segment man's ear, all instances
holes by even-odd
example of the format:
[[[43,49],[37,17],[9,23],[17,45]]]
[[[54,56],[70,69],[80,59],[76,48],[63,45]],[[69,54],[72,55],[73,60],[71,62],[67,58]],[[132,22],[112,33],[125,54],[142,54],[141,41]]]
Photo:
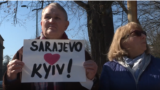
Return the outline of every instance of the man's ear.
[[[66,21],[65,31],[66,29],[67,31],[67,29],[69,25],[69,21]]]
[[[41,27],[42,25],[42,20],[41,22]]]

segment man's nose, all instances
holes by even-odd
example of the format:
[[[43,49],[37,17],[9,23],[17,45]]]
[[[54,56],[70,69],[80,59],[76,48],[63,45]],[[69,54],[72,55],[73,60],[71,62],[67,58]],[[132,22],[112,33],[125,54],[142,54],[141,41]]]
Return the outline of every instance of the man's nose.
[[[53,23],[54,21],[53,17],[52,19],[51,17],[49,20],[50,23]]]

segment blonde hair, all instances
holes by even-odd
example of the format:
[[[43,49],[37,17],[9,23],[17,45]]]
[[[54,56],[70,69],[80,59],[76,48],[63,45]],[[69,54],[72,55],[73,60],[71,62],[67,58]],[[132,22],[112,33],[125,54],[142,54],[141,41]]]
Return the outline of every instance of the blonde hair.
[[[109,50],[108,54],[108,58],[111,62],[113,59],[118,60],[122,60],[123,55],[124,56],[128,56],[128,52],[124,49],[123,48],[121,45],[122,42],[126,42],[125,41],[127,37],[130,33],[132,28],[136,28],[142,30],[143,30],[141,26],[137,23],[133,22],[129,22],[129,23],[125,25],[118,28],[115,33],[110,47]],[[148,54],[149,52],[149,48],[147,44],[147,48],[145,52]]]
[[[49,5],[44,8],[43,9],[41,15],[42,17],[43,15],[43,14],[46,8],[50,6],[55,7],[56,7],[62,11],[63,12],[64,12],[66,19],[68,22],[68,18],[67,13],[63,7],[58,3],[50,3]]]

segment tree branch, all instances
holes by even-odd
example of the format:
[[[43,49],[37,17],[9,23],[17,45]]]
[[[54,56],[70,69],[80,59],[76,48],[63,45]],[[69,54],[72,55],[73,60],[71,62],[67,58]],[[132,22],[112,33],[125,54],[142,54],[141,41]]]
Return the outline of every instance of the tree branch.
[[[89,8],[89,6],[83,2],[81,1],[74,1],[74,2],[83,8],[87,11]]]
[[[42,6],[41,4],[41,8],[37,8],[32,10],[32,11],[37,10],[43,9],[43,6],[44,0],[41,0]]]
[[[5,2],[0,2],[0,5],[4,3],[7,3],[9,1],[3,1]]]
[[[14,25],[17,24],[17,13],[18,5],[18,1],[16,1],[16,8],[14,10],[15,15],[14,13],[14,20],[13,18],[14,22]]]
[[[128,15],[128,11],[124,4],[123,5],[123,1],[117,1],[122,8],[124,10],[127,15]]]
[[[152,1],[156,4],[160,4],[160,2],[158,1]]]

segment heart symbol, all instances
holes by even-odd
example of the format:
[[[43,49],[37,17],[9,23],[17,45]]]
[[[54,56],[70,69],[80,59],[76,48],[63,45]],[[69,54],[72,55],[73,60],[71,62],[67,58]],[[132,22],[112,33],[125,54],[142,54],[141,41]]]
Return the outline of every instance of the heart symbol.
[[[58,54],[53,54],[53,55],[50,53],[48,53],[44,55],[44,57],[45,61],[51,65],[52,65],[58,61],[60,57],[60,55]]]

